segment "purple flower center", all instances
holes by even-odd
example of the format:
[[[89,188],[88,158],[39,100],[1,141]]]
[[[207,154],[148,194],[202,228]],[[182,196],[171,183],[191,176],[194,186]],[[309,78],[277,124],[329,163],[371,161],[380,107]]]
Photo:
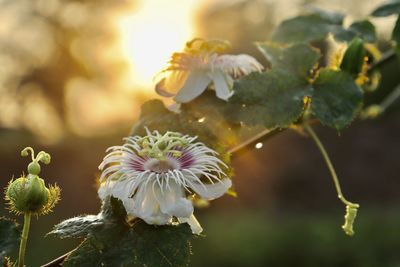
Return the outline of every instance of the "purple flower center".
[[[137,171],[144,171],[148,170],[157,173],[166,173],[169,171],[173,170],[188,169],[194,164],[195,160],[190,152],[183,151],[182,155],[178,157],[174,157],[171,153],[167,155],[165,160],[161,160],[153,158],[147,157],[137,157],[130,162],[130,167]]]

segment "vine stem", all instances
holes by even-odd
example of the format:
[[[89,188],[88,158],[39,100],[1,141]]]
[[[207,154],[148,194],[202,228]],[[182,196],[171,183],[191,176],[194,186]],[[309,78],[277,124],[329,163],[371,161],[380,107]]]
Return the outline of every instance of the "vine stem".
[[[341,190],[341,188],[339,180],[333,165],[327,152],[322,143],[313,129],[309,124],[305,123],[303,125],[305,130],[310,136],[316,144],[321,153],[330,172],[334,185],[336,189],[338,198],[342,201],[341,202],[347,206],[358,208],[360,204],[353,203],[347,200],[344,196]]]
[[[27,242],[29,233],[31,217],[31,213],[30,212],[26,212],[25,214],[24,212],[24,224],[22,233],[21,238],[19,253],[18,266],[19,267],[25,267],[24,262],[26,247]]]
[[[383,112],[391,105],[400,97],[400,84],[382,101],[382,104],[381,102],[380,106]]]
[[[382,54],[381,58],[370,66],[368,70],[369,73],[379,68],[383,65],[385,65],[385,64],[393,59],[395,59],[397,55],[395,51],[394,50],[390,50]]]

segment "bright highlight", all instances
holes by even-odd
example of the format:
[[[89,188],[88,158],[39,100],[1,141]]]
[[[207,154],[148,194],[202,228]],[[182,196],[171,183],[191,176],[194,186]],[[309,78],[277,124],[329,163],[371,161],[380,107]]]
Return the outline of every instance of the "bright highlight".
[[[181,50],[187,40],[190,40],[193,36],[193,19],[196,6],[196,0],[170,0],[166,1],[152,0],[141,0],[136,8],[132,12],[121,17],[118,21],[117,27],[120,33],[122,53],[129,65],[129,78],[128,82],[132,85],[150,88],[153,84],[153,79],[155,74],[163,68],[173,52]]]

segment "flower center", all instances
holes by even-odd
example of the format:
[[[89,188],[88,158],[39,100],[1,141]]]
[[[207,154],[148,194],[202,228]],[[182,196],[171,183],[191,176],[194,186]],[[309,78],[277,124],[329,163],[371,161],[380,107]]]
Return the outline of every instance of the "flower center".
[[[151,158],[157,159],[161,161],[167,161],[167,155],[171,155],[174,157],[180,157],[183,153],[178,149],[187,146],[187,142],[185,138],[181,134],[172,132],[167,132],[162,136],[158,134],[156,136],[152,135],[149,135],[139,140],[138,143],[140,145],[141,149],[138,154],[141,156],[147,156]]]
[[[145,170],[149,170],[153,172],[160,173],[166,173],[171,170],[174,170],[179,168],[179,164],[175,159],[171,158],[167,158],[166,160],[162,160],[152,159],[145,163],[144,168]]]

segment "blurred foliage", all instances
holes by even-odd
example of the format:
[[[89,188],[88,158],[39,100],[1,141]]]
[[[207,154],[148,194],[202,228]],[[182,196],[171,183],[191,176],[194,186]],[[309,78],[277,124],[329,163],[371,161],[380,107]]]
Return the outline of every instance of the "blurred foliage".
[[[116,125],[123,117],[119,109],[126,109],[123,99],[131,104],[135,102],[121,87],[116,91],[115,84],[120,82],[125,60],[119,51],[112,52],[116,42],[116,29],[112,22],[120,9],[129,7],[134,1],[121,1],[115,2],[101,1],[20,0],[0,2],[0,14],[2,18],[2,29],[0,33],[0,63],[2,67],[0,73],[0,107],[3,111],[0,117],[0,126],[9,129],[21,129],[28,130],[41,139],[42,143],[54,143],[70,133],[92,135],[94,130],[101,128],[107,130],[104,126]],[[90,97],[92,101],[104,108],[93,110],[83,99]],[[107,106],[107,99],[120,102],[119,108],[113,110]],[[106,55],[111,52],[113,56]],[[116,113],[120,118],[115,118]],[[128,118],[133,119],[132,114]],[[102,122],[97,121],[101,118]]]
[[[21,232],[21,230],[19,226],[15,221],[1,217],[0,218],[0,266],[4,261],[5,263],[5,258],[6,256],[10,257],[14,257],[17,255],[18,251],[19,244]]]
[[[400,265],[400,256],[398,252],[400,233],[398,229],[398,223],[400,219],[395,209],[388,212],[364,210],[357,223],[358,233],[351,239],[334,230],[339,223],[339,219],[321,214],[305,213],[297,214],[277,214],[266,216],[260,211],[254,211],[243,212],[240,217],[234,214],[210,218],[206,223],[206,238],[195,240],[193,245],[195,253],[192,259],[192,267],[200,266],[221,267],[227,266],[234,267],[250,266],[255,267],[268,266],[272,267],[291,266],[362,267],[391,267]]]

